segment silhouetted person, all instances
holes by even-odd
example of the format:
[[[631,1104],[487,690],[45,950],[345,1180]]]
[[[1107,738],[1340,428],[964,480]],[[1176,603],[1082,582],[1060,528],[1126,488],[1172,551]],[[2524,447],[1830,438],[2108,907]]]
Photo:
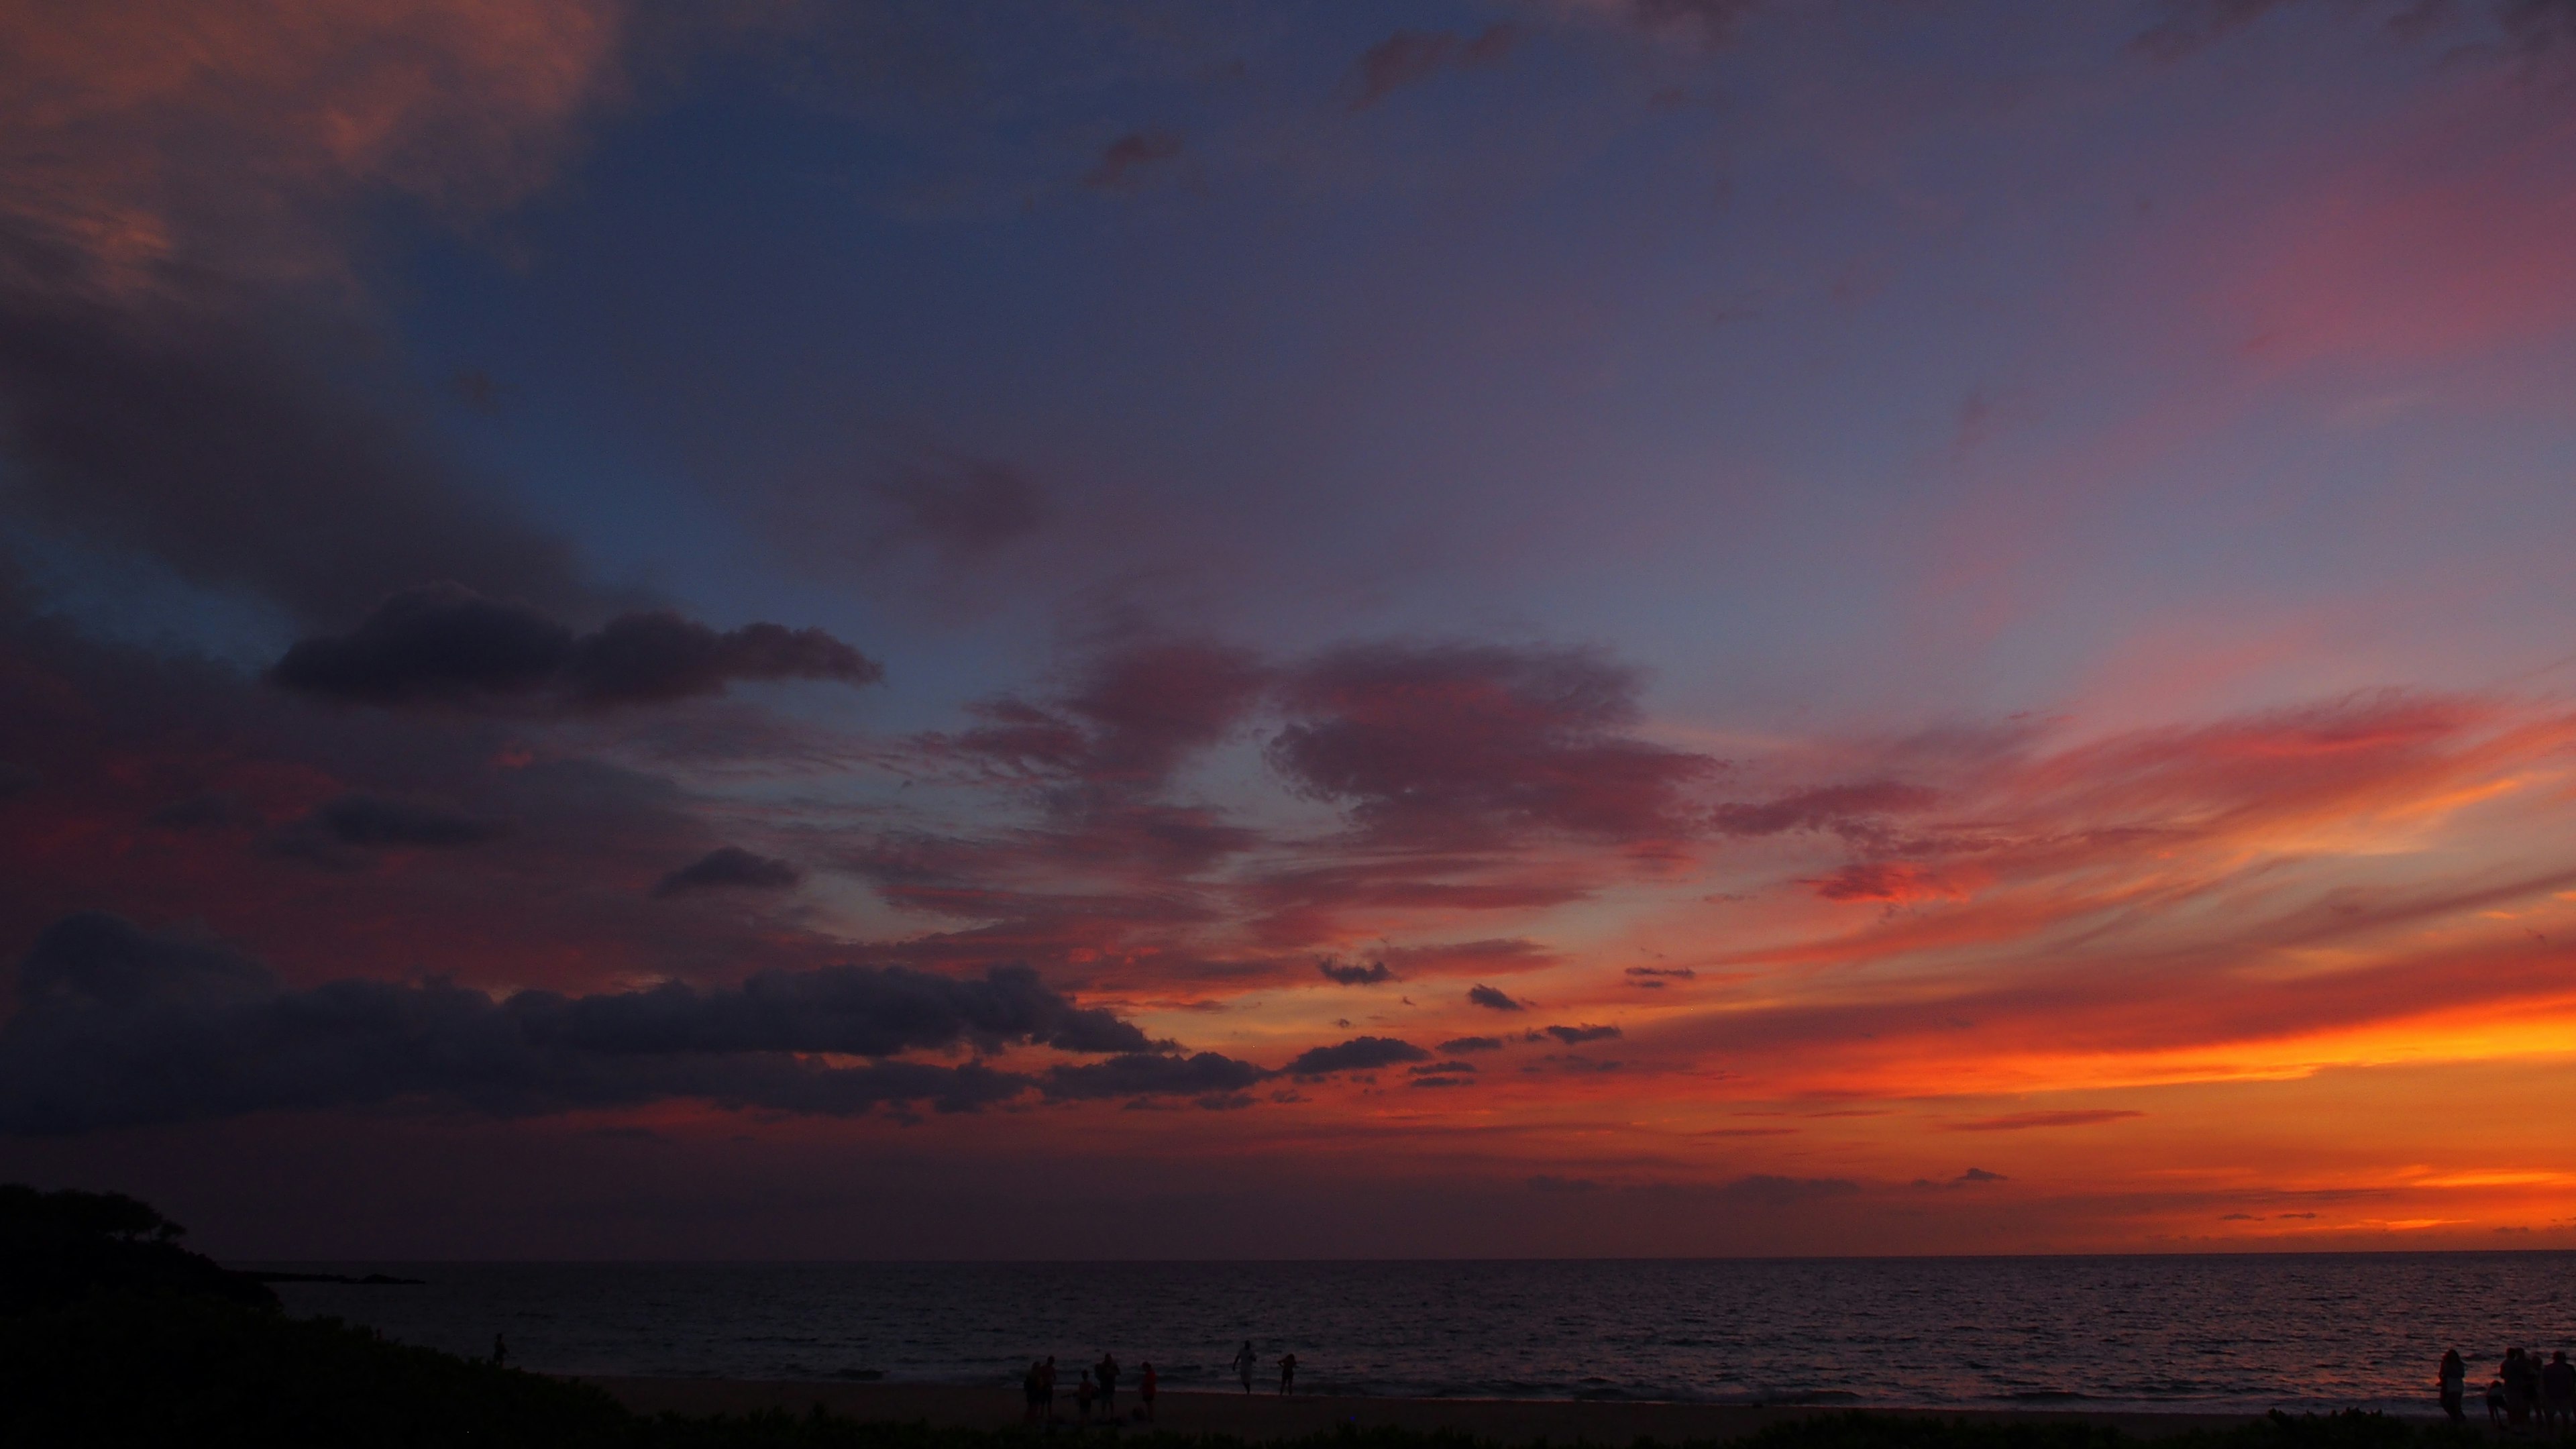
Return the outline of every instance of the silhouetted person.
[[[496,1333],[494,1340],[492,1354],[492,1362],[495,1367],[506,1366],[507,1358],[507,1348],[502,1334]]]
[[[1278,1392],[1283,1396],[1292,1393],[1294,1377],[1297,1364],[1296,1356],[1292,1352],[1282,1356],[1279,1362],[1280,1379]]]
[[[2505,1411],[2508,1428],[2527,1428],[2537,1395],[2537,1365],[2522,1347],[2510,1347],[2500,1367],[2500,1374],[2505,1390]]]
[[[1237,1371],[1245,1394],[1250,1392],[1257,1363],[1257,1357],[1250,1341],[1246,1339],[1231,1363]]]
[[[2438,1380],[2441,1406],[2453,1424],[2466,1423],[2464,1414],[2465,1364],[2455,1347],[2445,1351],[2440,1363]]]
[[[1045,1359],[1041,1372],[1041,1384],[1047,1419],[1051,1422],[1053,1418],[1053,1409],[1057,1377],[1056,1365],[1054,1356],[1050,1355]]]
[[[1076,1392],[1079,1421],[1085,1424],[1089,1423],[1095,1396],[1095,1386],[1090,1370],[1086,1369],[1081,1372]]]
[[[1104,1356],[1096,1370],[1100,1400],[1103,1410],[1114,1417],[1115,1411],[1115,1392],[1120,1373],[1119,1365],[1112,1354],[1104,1352]]]
[[[2499,1377],[2491,1380],[2485,1391],[2484,1399],[2490,1426],[2500,1428],[2504,1426],[2507,1397],[2505,1381]]]
[[[1151,1361],[1144,1361],[1141,1366],[1138,1388],[1141,1412],[1144,1419],[1150,1422],[1155,1419],[1155,1403],[1158,1385],[1158,1377]]]
[[[1039,1423],[1044,1415],[1045,1400],[1043,1364],[1034,1358],[1024,1376],[1024,1423]]]
[[[2564,1349],[2554,1352],[2549,1362],[2539,1372],[2544,1427],[2562,1431],[2576,1425],[2576,1364],[2570,1364]]]

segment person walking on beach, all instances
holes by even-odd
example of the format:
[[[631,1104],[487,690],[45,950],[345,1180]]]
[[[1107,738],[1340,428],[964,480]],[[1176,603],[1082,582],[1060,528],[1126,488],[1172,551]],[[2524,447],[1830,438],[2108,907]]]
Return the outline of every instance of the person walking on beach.
[[[1095,1394],[1095,1386],[1090,1370],[1086,1369],[1081,1371],[1076,1393],[1076,1398],[1079,1422],[1087,1425],[1090,1420]]]
[[[1286,1396],[1293,1392],[1293,1384],[1297,1363],[1296,1355],[1292,1352],[1282,1356],[1279,1362],[1280,1379],[1279,1384],[1279,1395]]]
[[[508,1355],[505,1341],[502,1334],[496,1333],[493,1343],[492,1364],[496,1367],[505,1367]]]
[[[1044,1361],[1040,1375],[1046,1421],[1052,1422],[1057,1373],[1054,1355],[1049,1355]]]
[[[1096,1370],[1100,1401],[1104,1412],[1115,1418],[1115,1392],[1120,1373],[1119,1365],[1112,1354],[1105,1352]]]
[[[1253,1377],[1258,1362],[1250,1340],[1245,1340],[1231,1363],[1239,1375],[1243,1390],[1247,1395],[1251,1390]]]
[[[2544,1427],[2562,1432],[2576,1426],[2576,1364],[2569,1363],[2565,1350],[2554,1351],[2549,1363],[2542,1367],[2539,1374]]]
[[[2441,1359],[2438,1378],[2440,1403],[2448,1418],[2455,1424],[2465,1423],[2463,1404],[2465,1385],[2465,1363],[2454,1346],[2447,1350]]]
[[[1044,1373],[1041,1361],[1033,1359],[1024,1376],[1024,1422],[1033,1424],[1042,1422],[1045,1409]]]
[[[1155,1369],[1150,1361],[1144,1361],[1141,1366],[1138,1388],[1142,1417],[1148,1422],[1154,1421],[1158,1379]]]

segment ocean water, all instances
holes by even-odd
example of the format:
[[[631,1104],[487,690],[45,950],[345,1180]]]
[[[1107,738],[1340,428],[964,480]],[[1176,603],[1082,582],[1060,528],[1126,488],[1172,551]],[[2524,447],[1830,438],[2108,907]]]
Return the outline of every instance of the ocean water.
[[[2576,1352],[2576,1253],[2538,1253],[1668,1261],[1036,1264],[295,1264],[354,1274],[381,1270],[429,1280],[418,1288],[280,1284],[289,1311],[366,1323],[396,1339],[477,1355],[504,1332],[519,1366],[574,1373],[1013,1385],[1032,1357],[1055,1354],[1065,1374],[1113,1350],[1131,1375],[1147,1359],[1172,1389],[1232,1386],[1226,1363],[1248,1337],[1268,1364],[1293,1349],[1302,1391],[1360,1394],[1971,1407],[2024,1406],[2222,1410],[2369,1408],[2428,1415],[2439,1354],[2453,1344],[2470,1360],[2473,1392],[2511,1343]]]

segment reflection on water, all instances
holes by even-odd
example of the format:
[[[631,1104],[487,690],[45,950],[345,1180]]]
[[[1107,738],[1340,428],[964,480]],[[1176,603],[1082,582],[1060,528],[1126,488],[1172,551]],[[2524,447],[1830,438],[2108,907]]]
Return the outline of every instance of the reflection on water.
[[[503,1331],[522,1366],[563,1372],[1012,1384],[1031,1357],[1054,1353],[1068,1369],[1112,1350],[1130,1367],[1150,1358],[1173,1389],[1230,1383],[1226,1363],[1246,1336],[1269,1362],[1293,1348],[1302,1390],[1365,1394],[1948,1405],[2077,1403],[2168,1408],[2371,1407],[2427,1414],[2440,1351],[2459,1345],[2480,1383],[2508,1343],[2576,1349],[2576,1253],[1763,1261],[945,1265],[350,1264],[335,1271],[392,1271],[430,1281],[412,1289],[280,1284],[290,1311],[369,1323],[395,1338],[475,1354]]]

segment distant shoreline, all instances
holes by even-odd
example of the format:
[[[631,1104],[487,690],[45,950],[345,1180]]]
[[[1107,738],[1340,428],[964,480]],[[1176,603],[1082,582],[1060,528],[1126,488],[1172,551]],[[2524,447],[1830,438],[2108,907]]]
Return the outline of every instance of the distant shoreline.
[[[1672,1443],[1734,1439],[1781,1421],[1850,1411],[1858,1405],[1767,1406],[1601,1400],[1437,1399],[1166,1390],[1159,1398],[1156,1427],[1184,1434],[1223,1434],[1256,1441],[1297,1438],[1349,1425],[1457,1432],[1507,1444],[1540,1440],[1626,1445],[1644,1437]],[[783,1409],[801,1414],[816,1404],[835,1414],[870,1422],[924,1422],[937,1427],[996,1429],[1020,1424],[1023,1406],[1016,1383],[988,1387],[840,1382],[592,1377],[580,1380],[604,1389],[634,1411],[705,1415]],[[1981,1421],[2096,1424],[2142,1438],[2234,1427],[2263,1417],[2245,1412],[2156,1412],[1879,1406],[1862,1412]],[[1076,1423],[1071,1393],[1059,1389],[1057,1421],[1064,1428]],[[1132,1393],[1120,1397],[1121,1424],[1132,1429],[1135,1402]]]

